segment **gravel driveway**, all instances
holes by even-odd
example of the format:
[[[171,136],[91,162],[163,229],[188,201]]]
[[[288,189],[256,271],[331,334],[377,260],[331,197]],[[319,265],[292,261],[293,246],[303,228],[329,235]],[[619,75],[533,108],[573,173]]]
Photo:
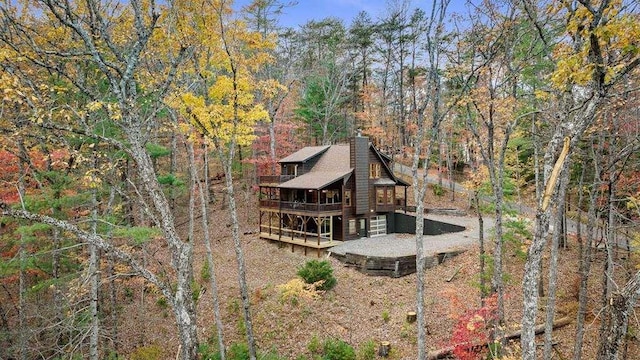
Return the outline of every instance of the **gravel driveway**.
[[[357,240],[352,240],[331,248],[331,252],[341,255],[349,253],[367,256],[392,257],[396,257],[412,255],[416,255],[415,235],[411,234],[387,234],[387,235],[370,238],[365,238]],[[436,253],[466,248],[478,242],[478,222],[476,217],[436,215],[429,214],[425,217],[432,220],[463,226],[467,229],[461,232],[438,235],[425,235],[424,240],[425,255],[429,256]],[[494,220],[485,218],[484,220],[485,234],[486,239],[489,231],[493,228]]]

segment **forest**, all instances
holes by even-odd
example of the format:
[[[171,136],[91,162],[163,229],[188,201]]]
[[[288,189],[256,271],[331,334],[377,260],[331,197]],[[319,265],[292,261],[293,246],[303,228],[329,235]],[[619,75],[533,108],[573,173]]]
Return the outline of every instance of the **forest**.
[[[388,358],[635,359],[640,352],[640,253],[640,4],[635,0],[476,0],[454,9],[452,0],[390,0],[381,14],[360,13],[348,24],[338,17],[310,21],[296,28],[281,27],[279,21],[292,6],[304,6],[305,1],[253,0],[241,7],[228,0],[83,0],[0,0],[0,305],[0,359],[363,359]],[[278,160],[305,146],[341,144],[357,134],[366,135],[377,148],[410,171],[404,174],[417,215],[437,206],[460,207],[482,224],[488,218],[496,223],[471,250],[442,268],[425,270],[423,221],[416,220],[416,274],[397,279],[367,277],[326,259],[337,279],[334,290],[295,278],[315,257],[296,254],[257,237],[258,176],[279,174]],[[408,310],[416,313],[415,324],[403,318]],[[465,191],[446,187],[456,181]]]

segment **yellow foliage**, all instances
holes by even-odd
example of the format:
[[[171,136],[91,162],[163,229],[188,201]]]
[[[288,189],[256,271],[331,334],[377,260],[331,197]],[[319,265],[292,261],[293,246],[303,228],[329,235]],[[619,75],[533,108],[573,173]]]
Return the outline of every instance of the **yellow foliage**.
[[[549,92],[537,89],[536,89],[534,94],[535,94],[536,99],[544,101],[546,101],[550,99],[550,94]]]
[[[85,173],[81,181],[81,183],[83,187],[92,189],[97,188],[101,186],[102,182],[101,177],[97,176],[96,171],[92,170],[90,170]]]
[[[621,0],[613,0],[603,12],[602,16],[596,17],[592,10],[582,5],[578,5],[573,10],[570,2],[560,2],[550,10],[557,13],[564,11],[567,23],[567,39],[572,39],[572,43],[566,42],[558,44],[554,50],[554,55],[557,59],[557,67],[551,78],[553,85],[557,88],[561,89],[570,84],[585,85],[593,79],[593,75],[598,66],[602,66],[605,74],[605,84],[615,80],[630,60],[640,55],[640,22],[635,14],[621,14],[620,10],[623,5]],[[604,63],[596,65],[590,57],[594,37],[603,55]],[[593,9],[599,8],[594,4]]]
[[[321,290],[317,290],[322,284],[323,280],[312,284],[306,284],[302,279],[296,278],[291,280],[285,284],[279,285],[276,287],[280,292],[280,300],[284,302],[296,302],[301,299],[308,299],[312,300],[318,298],[322,292]]]
[[[466,188],[474,190],[480,189],[483,183],[486,182],[489,177],[488,168],[484,165],[480,165],[476,171],[470,173],[468,180],[464,184]]]
[[[163,353],[163,347],[153,344],[155,345],[149,345],[136,348],[130,355],[130,360],[150,360],[157,359],[165,357]]]
[[[88,111],[94,112],[100,110],[103,106],[102,102],[98,101],[92,101],[86,105]]]
[[[193,66],[183,69],[184,76],[199,78],[199,85],[188,88],[171,101],[171,105],[194,126],[197,131],[219,144],[228,144],[249,145],[254,139],[254,126],[259,121],[269,121],[268,112],[256,100],[256,94],[260,93],[263,99],[275,96],[277,92],[282,90],[282,85],[273,80],[258,81],[255,75],[263,66],[273,60],[267,50],[274,48],[274,39],[249,30],[245,21],[231,19],[232,9],[220,2],[211,2],[195,3],[180,3],[181,11],[192,14],[179,30],[194,49]]]

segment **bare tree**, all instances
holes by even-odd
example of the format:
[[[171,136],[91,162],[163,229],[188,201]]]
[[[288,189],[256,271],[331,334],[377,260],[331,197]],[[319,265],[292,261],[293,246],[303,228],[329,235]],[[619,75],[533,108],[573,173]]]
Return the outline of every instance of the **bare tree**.
[[[181,61],[187,49],[179,46],[166,48],[164,63],[157,63],[162,75],[149,70],[147,79],[137,73],[150,58],[147,51],[153,35],[158,28],[161,14],[155,3],[145,4],[135,1],[123,6],[114,3],[104,4],[97,1],[87,1],[81,8],[67,1],[45,0],[38,3],[37,8],[26,7],[18,14],[11,3],[3,3],[0,7],[5,27],[0,39],[9,49],[22,54],[31,64],[63,79],[72,89],[96,104],[110,119],[116,119],[122,138],[102,136],[94,132],[87,120],[89,113],[83,108],[73,108],[74,103],[51,111],[67,111],[73,122],[65,123],[58,120],[58,116],[42,116],[40,124],[34,123],[30,126],[40,126],[56,131],[81,134],[112,146],[128,154],[135,163],[140,186],[136,189],[144,194],[147,213],[162,233],[171,256],[171,266],[175,273],[175,279],[161,278],[137,261],[132,254],[115,247],[103,236],[86,231],[68,221],[12,208],[2,204],[2,215],[49,224],[71,233],[95,247],[113,255],[160,289],[173,309],[181,344],[180,352],[183,359],[197,358],[196,314],[191,294],[192,271],[191,244],[183,242],[177,232],[169,204],[158,182],[152,161],[145,147],[150,129],[154,129],[162,100],[172,82],[176,67]],[[81,59],[95,68],[97,77],[107,84],[108,98],[115,99],[108,105],[95,83],[77,77],[69,59]],[[65,30],[69,37],[60,38],[42,30],[51,24]],[[140,86],[143,81],[155,82],[148,92],[143,92]],[[110,16],[121,16],[130,20],[115,24]],[[132,34],[125,39],[115,36],[115,32]],[[46,75],[35,71],[33,76]],[[142,96],[147,98],[143,106]]]
[[[226,351],[224,339],[224,331],[221,317],[219,296],[215,266],[211,244],[208,217],[209,219],[209,203],[206,198],[206,195],[209,184],[206,174],[202,178],[198,173],[196,166],[196,160],[193,143],[189,140],[186,145],[189,161],[189,170],[191,178],[191,184],[192,188],[191,193],[192,198],[197,193],[199,197],[203,234],[203,239],[206,251],[206,259],[211,289],[211,293],[218,340],[220,359],[225,360],[226,356]]]
[[[426,327],[424,313],[424,294],[425,290],[424,275],[426,258],[424,248],[424,204],[427,187],[427,179],[430,160],[437,141],[441,123],[451,107],[443,109],[441,94],[442,85],[440,76],[442,51],[442,41],[444,34],[444,22],[449,1],[434,1],[432,6],[424,36],[428,68],[423,90],[426,95],[422,97],[420,103],[416,103],[417,107],[410,109],[414,116],[414,122],[417,129],[411,140],[413,144],[412,176],[414,191],[414,200],[416,204],[416,231],[415,235],[416,247],[416,304],[418,340],[418,359],[426,359]],[[424,169],[421,176],[418,171],[422,162]],[[426,124],[428,115],[432,121]],[[428,109],[431,110],[431,114],[427,113]]]
[[[552,77],[558,89],[558,99],[561,104],[558,108],[557,118],[562,120],[555,127],[544,156],[543,173],[542,180],[545,190],[537,200],[535,227],[533,242],[528,251],[523,282],[523,330],[521,340],[523,359],[532,360],[536,358],[535,343],[535,322],[538,305],[538,281],[543,250],[547,243],[551,218],[552,204],[557,202],[560,186],[567,186],[564,182],[558,180],[559,175],[565,171],[575,148],[596,117],[598,109],[607,101],[607,95],[612,87],[640,64],[639,54],[628,54],[613,47],[609,48],[607,42],[602,42],[596,29],[615,23],[633,22],[632,18],[622,12],[613,17],[605,16],[617,4],[610,1],[603,1],[596,5],[588,0],[567,4],[562,13],[568,17],[566,24],[578,27],[567,26],[566,30],[570,40],[565,49],[573,54],[579,54],[583,66],[578,69],[568,78]],[[545,45],[553,42],[543,33],[544,26],[537,5],[529,1],[523,1],[524,8]],[[569,70],[560,65],[556,73]],[[606,74],[615,67],[613,74]]]

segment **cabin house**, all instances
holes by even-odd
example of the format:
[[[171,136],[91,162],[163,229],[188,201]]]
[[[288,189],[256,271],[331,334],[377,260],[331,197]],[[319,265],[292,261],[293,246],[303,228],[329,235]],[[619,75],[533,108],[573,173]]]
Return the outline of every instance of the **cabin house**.
[[[321,249],[334,246],[344,241],[366,237],[373,237],[394,232],[394,214],[397,210],[406,209],[407,188],[409,184],[396,177],[393,172],[391,158],[383,154],[370,143],[367,137],[358,136],[351,139],[349,144],[306,147],[280,160],[281,175],[260,177],[259,221],[261,238],[312,248]]]

